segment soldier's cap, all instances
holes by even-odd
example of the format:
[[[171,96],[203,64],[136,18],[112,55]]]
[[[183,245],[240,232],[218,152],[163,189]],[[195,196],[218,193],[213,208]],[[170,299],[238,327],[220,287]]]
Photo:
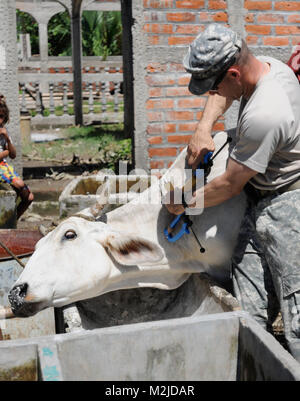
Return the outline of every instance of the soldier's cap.
[[[205,30],[198,35],[189,47],[188,51],[183,60],[183,64],[187,72],[191,73],[192,75],[189,85],[189,91],[196,95],[200,95],[210,90],[213,86],[219,75],[231,66],[235,60],[235,56],[240,50],[242,45],[242,41],[236,32],[217,23],[212,23],[207,26]]]

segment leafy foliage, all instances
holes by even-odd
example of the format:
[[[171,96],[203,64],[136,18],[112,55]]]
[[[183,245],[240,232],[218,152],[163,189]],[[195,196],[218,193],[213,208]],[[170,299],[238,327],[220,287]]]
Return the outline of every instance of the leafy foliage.
[[[50,20],[48,24],[48,47],[50,56],[71,56],[72,52],[71,39],[71,32],[70,25],[71,23],[69,14],[66,10],[65,12],[54,15]]]
[[[108,12],[84,11],[82,18],[82,40],[83,54],[87,56],[102,56],[104,60],[111,55],[117,55],[121,54],[122,25],[120,12]]]
[[[94,11],[84,11],[82,14],[82,50],[84,56],[100,56],[104,60],[111,55],[118,55],[122,54],[122,30],[121,13],[117,11],[102,12]],[[49,56],[71,56],[71,36],[70,17],[67,11],[55,15],[50,20],[48,24],[48,34]],[[32,54],[39,54],[38,24],[29,14],[17,10],[17,26],[18,34],[22,32],[30,34],[32,50]]]
[[[17,34],[19,39],[19,33],[28,33],[30,34],[31,46],[31,50],[32,54],[39,54],[39,38],[38,25],[34,18],[30,15],[17,9],[16,11],[17,17]]]

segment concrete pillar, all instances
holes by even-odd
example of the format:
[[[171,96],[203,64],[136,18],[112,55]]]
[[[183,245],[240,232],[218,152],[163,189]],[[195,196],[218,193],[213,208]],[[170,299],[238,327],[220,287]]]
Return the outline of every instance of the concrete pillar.
[[[74,80],[73,86],[74,100],[74,105],[75,125],[83,125],[82,98],[82,50],[81,27],[81,17],[82,7],[87,6],[91,3],[91,0],[60,0],[59,3],[63,5],[68,10],[71,17],[71,25],[72,47],[72,64]]]
[[[14,143],[17,153],[16,159],[10,161],[14,166],[18,174],[22,174],[21,142],[20,129],[20,118],[18,94],[18,84],[17,69],[18,65],[17,48],[16,14],[16,9],[15,0],[1,0],[0,5],[0,86],[0,90],[6,98],[10,113],[10,122],[7,127]]]
[[[47,73],[48,71],[48,19],[47,21],[39,22],[38,20],[39,36],[39,45],[41,73]],[[48,83],[42,83],[40,87],[40,90],[42,93],[49,92],[49,88]]]
[[[40,68],[42,73],[48,73],[48,24],[50,19],[56,14],[63,11],[67,8],[59,2],[43,2],[40,0],[33,0],[32,2],[28,2],[16,1],[16,5],[18,9],[31,15],[35,19],[38,24],[39,34],[39,41],[40,63]],[[41,84],[40,89],[42,93],[49,93],[49,86],[46,82]]]

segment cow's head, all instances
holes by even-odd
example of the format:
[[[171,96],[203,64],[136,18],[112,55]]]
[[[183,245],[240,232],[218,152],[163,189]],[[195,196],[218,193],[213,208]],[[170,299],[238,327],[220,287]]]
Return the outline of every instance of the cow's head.
[[[159,246],[152,242],[137,236],[111,230],[108,225],[98,222],[90,222],[77,217],[71,217],[62,223],[38,242],[35,251],[9,294],[9,298],[14,314],[21,317],[30,316],[50,306],[60,307],[76,301],[93,297],[105,292],[114,282],[119,280],[123,272],[131,266],[132,272],[139,271],[136,265],[151,264],[156,262],[163,258],[163,251]]]

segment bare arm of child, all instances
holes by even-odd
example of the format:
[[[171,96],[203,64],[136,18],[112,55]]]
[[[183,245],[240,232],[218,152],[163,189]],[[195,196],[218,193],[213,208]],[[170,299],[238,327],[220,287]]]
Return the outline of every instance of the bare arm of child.
[[[0,152],[0,162],[4,160],[2,159],[4,159],[9,155],[9,151],[7,150],[3,150],[5,151]]]
[[[5,136],[7,143],[7,150],[5,150],[2,152],[0,152],[0,156],[1,162],[5,157],[9,156],[12,160],[13,159],[16,157],[16,151],[15,147],[12,143],[5,127],[1,128],[0,129],[0,134],[2,134]],[[5,152],[5,156],[4,154]]]

